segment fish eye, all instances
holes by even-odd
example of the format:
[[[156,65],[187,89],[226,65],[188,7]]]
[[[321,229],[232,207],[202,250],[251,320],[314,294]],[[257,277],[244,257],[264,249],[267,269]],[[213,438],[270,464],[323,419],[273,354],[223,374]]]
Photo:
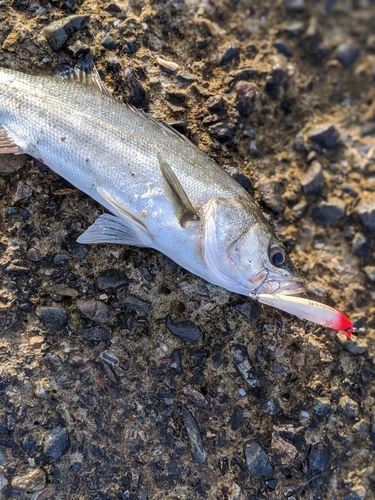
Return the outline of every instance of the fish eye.
[[[286,260],[286,257],[285,252],[282,248],[278,247],[272,247],[269,252],[269,257],[272,264],[276,266],[280,266],[284,264]]]

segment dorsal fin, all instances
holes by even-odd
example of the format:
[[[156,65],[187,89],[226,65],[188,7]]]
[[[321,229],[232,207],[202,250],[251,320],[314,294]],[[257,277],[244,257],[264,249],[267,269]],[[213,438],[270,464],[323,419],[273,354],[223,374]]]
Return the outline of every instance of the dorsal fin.
[[[112,94],[101,79],[90,53],[88,53],[79,55],[76,65],[72,68],[64,58],[59,58],[59,70],[57,74],[58,77],[72,81],[94,88],[115,99]]]

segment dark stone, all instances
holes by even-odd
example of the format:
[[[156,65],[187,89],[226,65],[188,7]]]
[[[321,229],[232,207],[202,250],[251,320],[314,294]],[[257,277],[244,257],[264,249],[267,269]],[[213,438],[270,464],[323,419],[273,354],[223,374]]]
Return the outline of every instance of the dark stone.
[[[287,12],[294,13],[298,13],[303,12],[305,8],[305,4],[304,0],[284,0],[284,4]]]
[[[363,496],[361,496],[355,492],[351,492],[347,494],[343,497],[343,500],[363,500]]]
[[[259,317],[260,311],[258,304],[255,302],[249,301],[244,302],[240,302],[235,304],[234,307],[237,311],[249,319],[253,321],[254,321]]]
[[[375,121],[371,121],[364,124],[361,130],[361,135],[362,137],[375,134]]]
[[[273,490],[276,489],[278,482],[278,480],[276,479],[272,479],[270,480],[266,480],[265,482],[268,487]]]
[[[226,432],[225,428],[221,428],[218,430],[217,437],[217,443],[219,447],[224,447],[226,444],[227,440],[226,436]]]
[[[352,250],[354,255],[358,257],[364,257],[369,253],[370,247],[370,241],[368,237],[362,233],[359,233],[359,232],[354,235],[352,243]]]
[[[289,58],[292,57],[293,53],[292,51],[283,40],[279,39],[277,39],[274,43],[274,47],[281,53],[285,56]]]
[[[274,472],[273,468],[267,455],[265,451],[257,441],[253,440],[249,440],[244,443],[244,453],[247,467],[250,473],[257,476],[272,476]]]
[[[328,149],[334,149],[339,145],[338,134],[334,126],[330,123],[326,123],[315,127],[309,132],[309,139],[318,144],[322,147]]]
[[[98,322],[103,323],[107,322],[108,318],[108,307],[103,301],[97,300],[84,299],[77,301],[77,307],[81,313],[85,316],[90,319]]]
[[[100,42],[103,47],[109,50],[115,50],[117,45],[116,41],[108,34],[107,34],[102,37],[101,42]]]
[[[306,195],[307,194],[320,194],[323,188],[324,184],[324,180],[322,172],[322,168],[321,164],[317,161],[313,161],[304,175],[301,180],[301,184]]]
[[[294,219],[297,220],[301,219],[307,213],[308,207],[308,203],[304,200],[302,200],[294,206],[293,205],[292,211]]]
[[[163,263],[166,270],[169,274],[175,274],[178,268],[178,264],[177,264],[167,256],[163,255]]]
[[[133,41],[125,39],[124,41],[123,48],[124,53],[133,54],[138,51],[138,46]]]
[[[243,418],[243,412],[241,408],[237,407],[234,411],[232,415],[230,423],[232,431],[233,430],[234,431],[238,430],[242,422]]]
[[[349,68],[355,62],[359,55],[360,51],[359,47],[348,43],[344,43],[339,46],[336,51],[336,57],[341,63],[345,68]]]
[[[241,116],[245,116],[246,117],[250,115],[254,109],[255,103],[256,95],[258,91],[256,85],[252,83],[244,81],[239,81],[236,86],[237,109]]]
[[[55,50],[59,50],[66,42],[71,35],[82,29],[87,26],[90,20],[90,15],[71,15],[58,20],[53,22],[47,26],[44,30],[47,39],[51,47]]]
[[[51,307],[47,306],[45,307],[39,307],[36,312],[41,322],[46,326],[52,329],[61,329],[67,324],[68,320],[68,315],[61,309],[57,307]]]
[[[209,127],[209,132],[213,137],[222,142],[223,142],[233,137],[235,134],[236,129],[235,126],[227,123],[219,122]]]
[[[225,101],[222,96],[218,95],[216,96],[212,96],[207,100],[206,105],[208,110],[213,113],[220,113],[226,110],[226,105]]]
[[[312,210],[312,217],[315,223],[324,226],[328,225],[341,218],[345,215],[345,203],[341,199],[337,198],[333,198],[329,201],[320,201]]]
[[[284,212],[285,208],[285,202],[281,196],[280,189],[280,184],[275,181],[262,178],[259,182],[258,190],[264,205],[275,213],[279,214]]]
[[[110,13],[121,13],[122,11],[121,7],[115,3],[114,2],[110,2],[109,5],[104,8],[104,10]]]
[[[13,0],[12,4],[11,2],[11,7],[16,10],[26,10],[29,8],[30,4],[30,0]]]
[[[274,396],[272,396],[268,398],[263,407],[263,410],[270,415],[274,416],[280,414],[282,410],[281,411],[280,403],[278,398]]]
[[[37,443],[33,436],[29,435],[28,435],[23,439],[22,444],[22,448],[26,451],[32,451],[36,449]]]
[[[240,50],[232,45],[228,45],[225,51],[220,60],[220,66],[223,66],[228,64],[234,60],[234,59],[238,58],[240,54]]]
[[[300,140],[296,140],[294,143],[294,147],[296,151],[302,153],[306,153],[309,151],[308,147],[304,141]]]
[[[354,212],[358,214],[361,221],[365,228],[371,232],[375,232],[375,200],[371,200],[367,201],[361,201],[356,207]]]
[[[131,91],[130,99],[129,100],[131,105],[137,106],[141,105],[145,101],[146,95],[145,91],[142,84],[138,78],[135,72],[130,66],[125,68],[124,73],[127,85],[128,85]]]
[[[280,98],[282,94],[281,88],[285,81],[287,76],[287,71],[284,62],[281,58],[281,56],[277,56],[273,62],[272,67],[271,73],[267,77],[265,87],[265,91],[271,98],[276,99]]]
[[[78,332],[78,333],[84,340],[89,341],[105,341],[109,340],[111,336],[110,334],[106,329],[98,327],[90,327],[92,328],[83,329]]]
[[[349,420],[353,420],[359,416],[359,408],[357,402],[353,400],[347,396],[343,396],[339,401],[339,405],[338,405],[340,412],[345,418]]]
[[[250,180],[241,172],[238,172],[234,174],[234,178],[245,190],[249,192],[252,191],[252,184]]]
[[[154,281],[154,277],[148,268],[145,262],[145,261],[136,269],[138,269],[143,279],[149,283],[151,283]]]
[[[309,469],[312,471],[319,471],[321,472],[327,469],[329,464],[329,452],[328,448],[324,448],[320,449],[316,446],[313,446],[308,456]]]
[[[89,245],[81,244],[76,241],[71,241],[70,244],[70,249],[72,253],[74,258],[80,261],[84,259],[87,255],[89,253],[90,249]]]
[[[331,410],[331,407],[329,399],[325,398],[318,398],[314,400],[313,406],[314,412],[319,418],[323,418],[327,417]]]
[[[54,460],[58,459],[66,453],[70,446],[70,441],[69,436],[67,432],[64,428],[60,427],[55,427],[51,432],[44,443],[44,447],[43,451],[45,456]]]
[[[206,461],[207,455],[204,449],[203,443],[198,425],[194,417],[188,409],[182,406],[181,410],[183,421],[185,428],[190,444],[191,451],[194,458],[198,463],[202,463]]]
[[[121,304],[121,305],[134,310],[143,312],[147,312],[149,311],[151,307],[151,303],[147,301],[138,298],[132,295],[127,296]]]
[[[120,271],[113,268],[100,272],[98,276],[98,286],[99,290],[116,290],[128,284],[129,280],[123,271]]]
[[[179,349],[175,349],[172,351],[171,358],[170,369],[176,374],[181,374],[182,372],[182,368],[181,355]]]
[[[185,342],[195,342],[200,338],[201,334],[201,330],[197,325],[190,321],[184,321],[177,323],[173,323],[170,316],[168,315],[165,321],[166,326],[170,332],[174,335],[178,337]]]
[[[57,265],[64,265],[69,259],[69,255],[65,254],[59,254],[55,256],[54,260],[54,264]]]

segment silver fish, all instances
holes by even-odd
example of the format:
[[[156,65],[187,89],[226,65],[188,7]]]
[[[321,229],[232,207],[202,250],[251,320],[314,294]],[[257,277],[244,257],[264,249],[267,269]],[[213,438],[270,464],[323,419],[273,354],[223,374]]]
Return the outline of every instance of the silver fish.
[[[101,204],[113,215],[103,214],[77,240],[81,243],[111,243],[149,247],[160,251],[191,272],[214,284],[239,294],[296,294],[304,291],[304,287],[289,259],[283,244],[279,241],[251,196],[212,160],[185,138],[149,116],[121,103],[111,96],[100,79],[95,68],[89,74],[82,63],[72,71],[65,71],[61,77],[33,76],[6,69],[0,69],[0,153],[26,153],[47,165],[54,171]]]

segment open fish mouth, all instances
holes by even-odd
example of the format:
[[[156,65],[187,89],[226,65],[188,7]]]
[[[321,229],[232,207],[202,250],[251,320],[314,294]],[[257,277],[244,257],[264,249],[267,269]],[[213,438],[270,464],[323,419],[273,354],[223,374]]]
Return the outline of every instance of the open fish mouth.
[[[306,289],[302,281],[299,277],[285,277],[269,271],[266,277],[258,287],[249,294],[254,298],[260,294],[285,295],[297,295],[301,294],[306,293]]]

